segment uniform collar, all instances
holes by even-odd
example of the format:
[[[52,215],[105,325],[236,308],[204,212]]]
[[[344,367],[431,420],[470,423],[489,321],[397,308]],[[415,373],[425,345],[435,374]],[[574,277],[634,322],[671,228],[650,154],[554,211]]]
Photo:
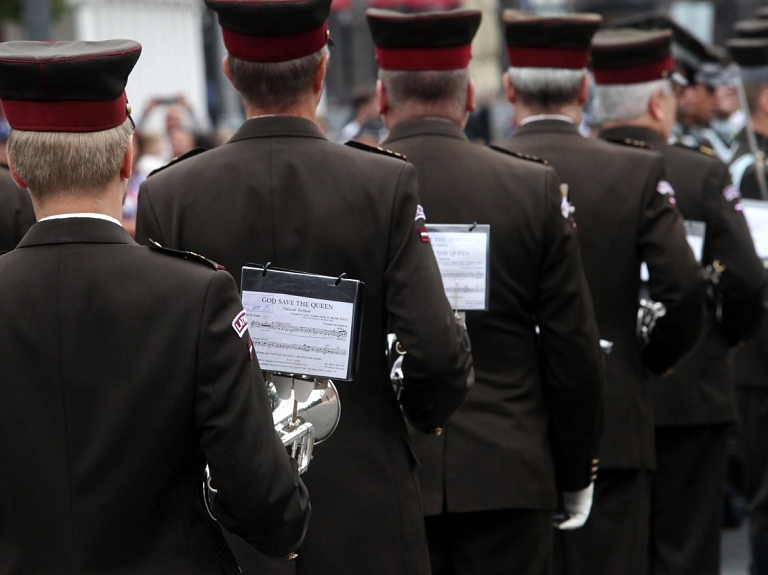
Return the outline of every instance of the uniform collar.
[[[77,218],[55,219],[38,222],[33,225],[18,245],[18,248],[50,244],[79,243],[107,243],[136,244],[122,226],[118,226],[110,221],[92,218]]]
[[[583,137],[579,132],[577,127],[574,123],[565,121],[561,119],[546,118],[528,122],[516,128],[514,135],[524,135],[557,132],[555,133],[570,134],[575,135],[579,137]]]
[[[462,128],[453,122],[440,119],[432,119],[428,118],[401,122],[392,127],[388,137],[382,145],[400,140],[416,136],[432,135],[449,137],[469,142]]]
[[[279,116],[262,116],[246,120],[229,142],[234,142],[252,138],[281,137],[307,137],[327,140],[315,123],[305,118],[294,116],[277,115]]]

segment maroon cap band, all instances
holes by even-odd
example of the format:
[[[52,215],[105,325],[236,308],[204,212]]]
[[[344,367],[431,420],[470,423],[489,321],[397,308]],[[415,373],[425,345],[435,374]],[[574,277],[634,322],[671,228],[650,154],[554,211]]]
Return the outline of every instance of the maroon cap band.
[[[257,36],[241,34],[222,27],[223,39],[228,52],[233,56],[239,59],[252,62],[273,63],[296,59],[310,55],[320,50],[326,45],[328,38],[328,27],[326,22],[320,27],[310,31],[293,34],[272,36]]]
[[[571,49],[561,48],[529,47],[507,46],[507,52],[511,66],[516,67],[554,68],[573,69],[584,69],[588,65],[590,54],[590,48]]]
[[[466,45],[457,47],[439,48],[420,47],[416,48],[376,48],[377,61],[380,68],[387,70],[412,71],[443,70],[461,69],[467,67],[471,58],[471,45]]]
[[[35,101],[3,99],[2,104],[7,120],[12,129],[31,131],[69,132],[92,132],[106,130],[122,124],[128,116],[127,107],[127,97],[124,92],[118,99],[105,101]]]
[[[643,65],[630,67],[610,69],[593,68],[594,79],[597,84],[606,85],[633,84],[648,82],[665,78],[675,69],[674,59],[670,56],[662,60]]]

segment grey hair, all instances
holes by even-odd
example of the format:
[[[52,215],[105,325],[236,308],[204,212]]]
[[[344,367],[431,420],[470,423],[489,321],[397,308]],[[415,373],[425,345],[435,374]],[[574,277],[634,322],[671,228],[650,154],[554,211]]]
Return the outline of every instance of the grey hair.
[[[546,111],[554,111],[565,105],[571,104],[578,100],[579,94],[587,69],[533,68],[509,67],[508,72],[510,81],[514,88],[517,99],[525,106],[540,108]]]
[[[15,171],[27,185],[31,193],[42,201],[53,196],[77,196],[102,192],[119,172],[133,134],[133,127],[129,118],[120,125],[107,130],[81,133],[25,131],[12,129],[9,134],[7,144],[7,153]]]
[[[279,111],[289,108],[312,93],[312,85],[317,69],[323,58],[329,56],[329,48],[325,45],[321,50],[304,57],[282,62],[270,63],[251,62],[239,59],[229,54],[228,59],[233,84],[243,97],[246,102],[258,108]]]
[[[642,116],[647,112],[649,102],[654,93],[659,92],[668,95],[673,93],[672,83],[667,79],[661,79],[643,83],[624,85],[595,85],[595,114],[599,122],[631,120]]]
[[[380,69],[378,75],[384,86],[386,92],[388,107],[393,111],[398,111],[409,103],[416,103],[424,107],[433,109],[449,107],[456,114],[460,116],[465,113],[467,104],[467,87],[470,81],[470,72],[467,68],[453,70],[427,71],[396,71]]]

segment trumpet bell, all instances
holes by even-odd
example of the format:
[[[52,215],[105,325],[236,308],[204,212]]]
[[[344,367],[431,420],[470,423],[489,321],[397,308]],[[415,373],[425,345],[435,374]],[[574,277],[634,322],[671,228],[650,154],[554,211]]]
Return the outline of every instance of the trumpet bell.
[[[293,387],[287,390],[279,388],[283,383],[278,376],[273,376],[267,383],[268,395],[272,403],[273,419],[276,429],[282,436],[291,428],[307,423],[311,424],[314,430],[314,443],[318,444],[327,439],[335,430],[340,419],[341,411],[341,405],[337,389],[331,380],[323,379],[304,381],[296,380]],[[294,408],[296,417],[294,422]]]

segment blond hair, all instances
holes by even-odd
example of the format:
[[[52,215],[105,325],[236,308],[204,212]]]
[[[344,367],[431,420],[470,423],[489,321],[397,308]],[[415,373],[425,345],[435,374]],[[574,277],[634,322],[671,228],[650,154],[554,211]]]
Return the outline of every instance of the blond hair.
[[[67,132],[47,132],[11,130],[7,144],[8,156],[16,173],[24,180],[32,194],[39,198],[68,195],[76,196],[101,192],[118,173],[131,140],[133,132],[131,121],[127,119],[122,125],[104,131],[79,133]]]

